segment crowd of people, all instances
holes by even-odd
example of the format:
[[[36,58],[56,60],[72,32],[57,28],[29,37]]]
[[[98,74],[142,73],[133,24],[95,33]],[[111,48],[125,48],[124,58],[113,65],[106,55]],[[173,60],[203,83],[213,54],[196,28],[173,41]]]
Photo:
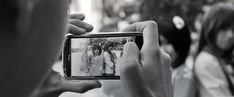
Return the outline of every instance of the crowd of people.
[[[125,97],[215,97],[234,97],[234,68],[233,64],[234,36],[234,23],[232,19],[234,16],[234,5],[227,3],[218,3],[211,6],[210,10],[204,14],[204,18],[202,20],[202,24],[197,51],[194,57],[194,64],[192,69],[188,69],[186,62],[189,52],[191,41],[191,34],[185,21],[181,18],[176,16],[171,19],[171,23],[165,24],[160,21],[149,21],[133,23],[124,29],[123,32],[139,32],[143,33],[143,45],[140,50],[134,42],[129,42],[124,45],[122,57],[120,61],[122,65],[120,69],[120,78]],[[89,24],[83,22],[84,18],[82,14],[72,16],[68,21],[67,13],[69,0],[2,0],[0,4],[0,18],[0,32],[2,32],[0,40],[0,65],[0,87],[0,96],[7,97],[57,97],[62,93],[68,91],[82,93],[92,89],[101,87],[101,83],[96,80],[90,80],[74,81],[66,79],[51,69],[51,65],[56,61],[60,53],[64,38],[66,32],[79,35],[92,31],[93,27]],[[103,48],[94,44],[92,50],[93,55],[86,57],[86,63],[90,65],[89,69],[97,74],[102,74],[108,76],[115,74],[114,68],[115,68],[114,55],[111,51],[113,47],[112,43],[107,43]],[[104,65],[103,70],[98,71],[94,64],[100,65],[100,61],[95,60],[104,57]],[[90,72],[91,76],[94,73]]]

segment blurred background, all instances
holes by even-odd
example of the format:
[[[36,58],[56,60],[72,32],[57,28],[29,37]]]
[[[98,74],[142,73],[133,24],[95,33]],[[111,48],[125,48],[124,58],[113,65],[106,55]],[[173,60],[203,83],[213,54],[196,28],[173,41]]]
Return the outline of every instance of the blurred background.
[[[202,18],[205,12],[209,11],[210,6],[216,3],[221,2],[228,2],[234,4],[234,0],[71,0],[70,9],[70,14],[82,13],[85,14],[86,18],[84,21],[93,25],[95,29],[91,32],[113,32],[120,31],[127,26],[132,23],[142,21],[149,20],[153,20],[160,24],[159,31],[165,31],[165,29],[172,29],[168,26],[171,26],[172,18],[178,16],[183,19],[184,23],[188,28],[190,32],[191,38],[192,43],[189,52],[188,60],[186,60],[187,64],[191,67],[193,63],[192,56],[193,56],[197,46],[198,38],[201,27]]]
[[[199,31],[200,33],[202,19],[205,12],[209,11],[211,5],[218,2],[229,2],[234,4],[234,0],[71,0],[70,9],[69,14],[83,13],[86,17],[84,21],[93,25],[95,29],[91,32],[114,32],[119,31],[131,23],[148,20],[152,20],[156,21],[159,25],[159,31],[166,26],[170,26],[173,17],[178,16],[183,20],[182,25],[186,25],[191,33],[189,34],[191,37],[191,41],[190,48],[188,56],[185,61],[186,65],[191,68],[193,63],[193,56],[197,46]],[[84,94],[68,93],[68,92],[61,95],[60,97],[118,97],[122,97],[121,85],[119,81],[102,81],[104,87],[101,89],[92,90]],[[160,27],[161,24],[164,27]]]
[[[205,11],[209,10],[209,6],[217,2],[229,2],[234,3],[234,1],[232,0],[71,0],[72,2],[70,6],[70,14],[78,13],[82,13],[86,15],[86,19],[85,21],[94,25],[95,29],[94,31],[117,31],[127,24],[139,21],[145,20],[168,21],[174,16],[179,16],[185,20],[188,24],[190,29],[194,32],[196,32],[199,28],[199,23],[198,23],[202,15]]]

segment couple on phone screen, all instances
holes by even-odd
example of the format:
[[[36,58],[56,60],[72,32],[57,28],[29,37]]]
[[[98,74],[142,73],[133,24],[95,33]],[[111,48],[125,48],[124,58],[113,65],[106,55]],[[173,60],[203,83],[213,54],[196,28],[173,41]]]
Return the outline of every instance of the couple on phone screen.
[[[113,46],[114,48],[114,43],[110,41],[107,41],[103,47],[103,50],[101,46],[97,44],[93,44],[91,48],[92,50],[92,54],[90,55],[88,55],[88,51],[86,47],[86,49],[83,57],[85,61],[83,62],[85,63],[82,68],[84,68],[85,67],[87,69],[80,70],[87,73],[89,73],[90,76],[114,76],[115,74],[115,70],[116,58],[117,58],[115,53],[113,51],[112,53]]]

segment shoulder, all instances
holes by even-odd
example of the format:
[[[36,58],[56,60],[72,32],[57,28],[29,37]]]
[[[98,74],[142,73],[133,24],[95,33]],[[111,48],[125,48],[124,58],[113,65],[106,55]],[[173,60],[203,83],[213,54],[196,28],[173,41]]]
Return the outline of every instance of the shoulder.
[[[222,82],[225,80],[225,76],[224,74],[220,63],[216,57],[208,53],[204,52],[203,52],[199,54],[195,62],[196,62],[194,68],[195,73],[199,80],[203,83],[207,85],[212,85],[210,84],[206,84],[209,83],[213,83],[212,88],[213,87],[217,87],[218,86],[213,86],[215,84],[217,85],[223,83],[221,84],[225,84]],[[222,83],[217,83],[217,82],[221,82]]]
[[[220,64],[217,58],[211,54],[206,52],[201,52],[197,57],[195,61],[195,68],[196,72],[198,70],[215,70],[215,68],[219,68],[220,66],[219,67]]]
[[[205,52],[201,52],[197,57],[195,61],[196,66],[197,65],[202,64],[207,65],[211,64],[215,65],[219,65],[219,62],[217,58],[213,55],[209,53]]]

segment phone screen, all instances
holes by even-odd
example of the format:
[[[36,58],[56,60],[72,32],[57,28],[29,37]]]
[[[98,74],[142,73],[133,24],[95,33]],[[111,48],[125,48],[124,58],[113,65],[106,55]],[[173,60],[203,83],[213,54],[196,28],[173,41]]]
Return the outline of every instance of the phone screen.
[[[71,38],[70,43],[70,59],[71,57],[70,66],[70,77],[76,79],[119,79],[120,73],[120,62],[123,52],[123,48],[126,43],[129,42],[135,42],[135,36],[122,36],[120,37],[109,37],[89,38],[80,37],[78,38]]]

